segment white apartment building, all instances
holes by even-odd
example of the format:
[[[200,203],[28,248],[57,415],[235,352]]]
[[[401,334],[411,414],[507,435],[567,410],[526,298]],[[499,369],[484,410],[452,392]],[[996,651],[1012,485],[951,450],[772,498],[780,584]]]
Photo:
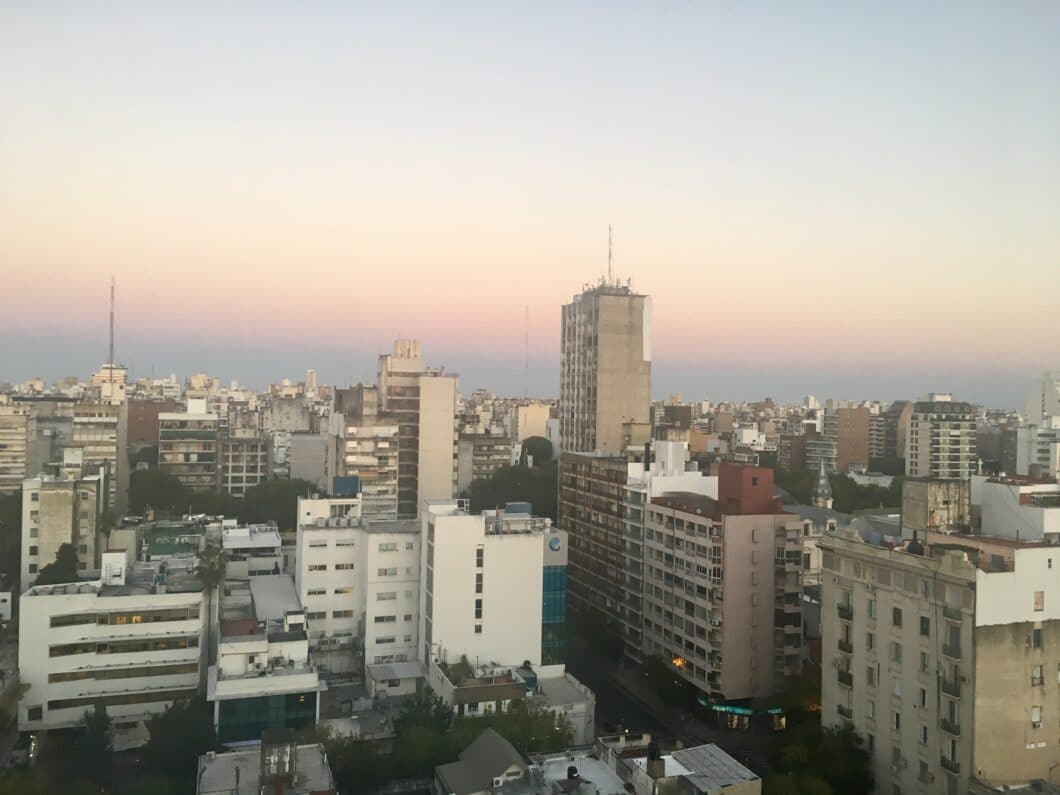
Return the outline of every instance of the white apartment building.
[[[237,497],[243,497],[247,490],[268,479],[272,468],[271,464],[272,450],[269,436],[256,428],[230,428],[221,445],[220,487],[222,491]]]
[[[826,727],[852,728],[868,749],[878,792],[926,792],[953,795],[1026,787],[1034,779],[1047,780],[1060,761],[1056,735],[1059,682],[1056,665],[1060,644],[1060,598],[1055,566],[1060,565],[1060,547],[981,536],[930,535],[927,543],[911,541],[892,548],[868,543],[855,534],[841,531],[822,539],[822,721]]]
[[[244,580],[254,576],[281,574],[285,568],[282,552],[282,539],[275,524],[259,525],[242,526],[222,526],[221,533],[222,547],[228,557],[226,578]]]
[[[1043,418],[1038,424],[1021,426],[1016,429],[1016,474],[1025,475],[1034,475],[1045,478],[1060,478],[1060,414]]]
[[[37,586],[23,594],[20,604],[19,677],[26,691],[18,706],[18,730],[28,732],[75,727],[87,712],[102,704],[115,725],[115,750],[137,746],[148,740],[144,722],[176,700],[193,697],[197,691],[205,616],[202,608],[202,586],[194,576],[171,569],[160,580],[156,569],[127,570],[124,552],[105,552],[100,579],[69,584]]]
[[[1060,543],[1060,484],[1018,477],[989,478],[984,476],[974,476],[971,481],[972,509],[980,515],[980,527],[989,535],[1026,541],[1044,541],[1055,544]]]
[[[19,405],[10,405],[0,404],[0,494],[16,492],[28,475],[37,473],[27,473],[27,460],[31,434],[35,434],[35,425],[29,409]]]
[[[97,557],[97,524],[106,500],[104,475],[67,478],[44,476],[28,479],[23,482],[21,575],[20,588],[24,591],[35,582],[40,569],[55,561],[60,546],[65,543],[73,545],[77,552],[80,568],[94,568]]]
[[[72,446],[83,448],[83,464],[91,471],[97,471],[101,466],[106,470],[108,497],[106,507],[120,514],[125,509],[129,479],[127,447],[128,404],[112,405],[104,403],[78,403],[73,405]]]
[[[419,629],[420,524],[406,521],[370,521],[361,517],[360,498],[312,498],[299,500],[298,513],[296,587],[307,612],[309,638],[316,660],[333,671],[360,672],[365,666],[416,661]]]
[[[967,479],[976,472],[977,465],[976,450],[976,420],[973,408],[969,403],[945,400],[921,401],[914,404],[906,445],[906,475],[912,477],[942,479]]]
[[[319,693],[323,688],[316,665],[310,656],[305,615],[292,578],[287,574],[250,577],[248,584],[236,584],[226,581],[226,592],[220,603],[216,664],[208,669],[207,698],[214,706],[214,717],[219,741],[225,743],[259,741],[265,729],[304,729],[315,725],[319,718]]]

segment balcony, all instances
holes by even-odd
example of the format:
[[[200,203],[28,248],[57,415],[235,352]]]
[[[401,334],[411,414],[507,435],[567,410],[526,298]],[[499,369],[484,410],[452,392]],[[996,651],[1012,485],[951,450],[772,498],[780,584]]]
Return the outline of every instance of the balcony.
[[[961,659],[961,650],[959,645],[951,644],[944,644],[942,648],[942,652],[944,656],[957,660]]]
[[[838,705],[837,710],[838,714],[842,717],[846,719],[851,720],[853,716],[853,712],[851,708],[843,705]]]
[[[960,698],[961,694],[961,682],[943,679],[941,683],[941,688],[943,693],[954,698]]]
[[[852,672],[839,670],[838,675],[838,680],[839,684],[849,688],[852,688],[853,680]]]
[[[962,621],[962,613],[961,609],[956,607],[944,606],[943,609],[943,614],[946,619],[957,621]]]
[[[951,735],[958,736],[960,735],[960,728],[957,723],[946,718],[941,718],[940,723],[943,730]]]
[[[853,644],[850,642],[839,638],[838,643],[838,647],[840,651],[849,654],[853,654]]]
[[[839,618],[844,620],[851,621],[853,620],[853,609],[852,605],[840,603],[837,606],[837,610]]]
[[[958,775],[960,771],[960,766],[958,761],[949,758],[941,755],[940,762],[941,767],[947,771]]]

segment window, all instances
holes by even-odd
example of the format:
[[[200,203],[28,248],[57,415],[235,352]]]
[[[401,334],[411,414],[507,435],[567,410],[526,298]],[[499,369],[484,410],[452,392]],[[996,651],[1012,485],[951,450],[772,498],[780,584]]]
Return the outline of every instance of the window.
[[[893,728],[897,730],[901,729],[901,721],[899,712],[895,712],[893,718]]]
[[[875,638],[874,633],[868,632],[866,635],[866,649],[872,651],[875,647]]]
[[[928,763],[920,759],[919,766],[918,778],[920,782],[929,783],[930,777]]]
[[[874,620],[876,617],[876,603],[875,599],[869,599],[867,603],[867,610],[869,618]]]
[[[930,637],[930,618],[921,615],[920,620],[920,635],[926,637]]]
[[[1031,706],[1031,722],[1033,730],[1042,728],[1042,706]]]
[[[482,634],[482,625],[477,623],[474,627],[474,634]]]
[[[377,571],[377,576],[381,577],[392,576],[397,576],[397,567],[391,567],[389,568],[379,568]]]
[[[351,562],[347,563],[338,563],[334,566],[336,570],[352,570],[355,568],[355,564]]]
[[[1032,686],[1043,686],[1043,666],[1039,664],[1032,666],[1031,681]]]
[[[892,610],[892,622],[893,626],[898,627],[902,627],[902,612],[901,608],[895,607]]]
[[[383,601],[396,600],[397,596],[397,592],[379,592],[376,597],[377,601]]]
[[[482,599],[476,599],[474,607],[474,615],[475,619],[481,620],[482,616]]]
[[[892,679],[893,695],[897,697],[901,697],[902,693],[902,681],[900,677],[896,677]]]
[[[315,612],[307,612],[306,614],[307,620],[322,620],[326,619],[326,611],[317,611]]]
[[[866,680],[867,684],[871,687],[875,687],[875,675],[876,671],[875,667],[871,665],[867,667],[867,673]]]
[[[920,655],[920,661],[919,670],[922,672],[928,672],[929,660],[928,653],[921,650]]]
[[[475,574],[475,593],[480,594],[483,592],[483,574],[480,572]]]
[[[352,587],[346,586],[348,587],[338,587],[334,589],[334,595],[343,595],[350,594],[354,591]]]
[[[926,745],[928,742],[928,727],[922,724],[920,727],[920,743]]]
[[[327,571],[327,564],[311,564],[307,567],[309,571]]]
[[[404,622],[411,622],[413,618],[412,614],[405,614],[403,618]]]
[[[376,643],[382,645],[392,644],[396,642],[396,638],[393,636],[382,636],[376,638]]]
[[[29,555],[33,556],[37,556],[38,554],[38,547],[36,546],[30,546],[29,549]]]
[[[889,654],[891,660],[896,663],[901,663],[902,657],[902,647],[900,643],[893,641],[890,643]]]
[[[38,721],[42,720],[43,706],[35,706],[27,708],[27,719],[30,721]],[[36,497],[37,493],[32,496]]]
[[[892,746],[892,764],[896,766],[901,765],[901,752],[900,747],[896,746]]]
[[[375,616],[374,623],[392,623],[396,621],[396,615],[388,615],[386,616]]]
[[[28,567],[28,571],[32,574],[37,573],[38,569],[38,564],[34,563],[30,563]]]
[[[1042,648],[1042,631],[1039,627],[1032,630],[1032,648]]]
[[[927,691],[923,688],[919,688],[919,706],[923,708],[927,707]]]
[[[1034,611],[1039,612],[1044,611],[1044,600],[1045,596],[1044,591],[1034,591]]]
[[[874,719],[875,717],[875,701],[870,699],[867,703],[867,717]]]
[[[310,596],[326,595],[326,588],[311,588],[307,590],[307,595]]]
[[[476,549],[476,568],[483,568],[484,558],[484,547],[479,545]]]
[[[348,610],[338,610],[332,611],[332,618],[353,618],[353,613],[352,608]]]
[[[406,542],[405,547],[405,551],[410,551],[414,549],[414,542]]]
[[[378,552],[392,552],[397,551],[397,543],[380,543],[378,546]]]

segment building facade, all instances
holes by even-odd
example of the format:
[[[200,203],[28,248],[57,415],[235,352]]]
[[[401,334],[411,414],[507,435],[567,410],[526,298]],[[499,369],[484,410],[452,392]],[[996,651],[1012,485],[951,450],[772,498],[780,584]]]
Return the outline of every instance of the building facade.
[[[26,479],[23,484],[22,518],[21,591],[29,588],[36,580],[40,569],[55,561],[59,548],[64,544],[70,544],[76,550],[80,568],[95,568],[98,554],[98,523],[105,506],[106,494],[105,478],[99,474],[70,478],[44,476]]]
[[[159,413],[159,450],[158,463],[159,469],[173,476],[185,486],[196,490],[211,491],[218,489],[219,480],[218,461],[219,437],[219,419],[217,414],[205,412],[201,401],[189,401],[189,411],[185,413]]]
[[[627,286],[609,283],[602,283],[584,291],[563,307],[561,321],[561,361],[559,411],[561,450],[575,452],[623,453],[627,445],[625,425],[648,425],[650,421],[651,333],[651,299],[647,296],[635,293]]]
[[[973,407],[968,403],[949,400],[917,401],[911,414],[906,454],[906,475],[913,477],[949,479],[968,479],[976,470],[976,421]]]

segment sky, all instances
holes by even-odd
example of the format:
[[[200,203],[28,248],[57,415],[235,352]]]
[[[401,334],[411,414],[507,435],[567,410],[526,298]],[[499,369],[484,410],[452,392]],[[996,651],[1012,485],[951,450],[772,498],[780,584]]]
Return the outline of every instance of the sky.
[[[504,394],[555,395],[558,385],[560,306],[607,269],[608,225],[614,225],[614,272],[653,298],[653,393],[716,399],[907,398],[938,390],[997,406],[1020,406],[1034,374],[1060,365],[1060,46],[1060,4],[1052,2],[632,3],[22,3],[0,0],[0,381],[90,373],[106,358],[108,279],[117,279],[117,356],[138,376],[205,371],[257,387],[316,368],[323,384],[372,379],[377,356],[398,336],[419,337],[429,363],[460,372],[463,392],[482,386]]]

